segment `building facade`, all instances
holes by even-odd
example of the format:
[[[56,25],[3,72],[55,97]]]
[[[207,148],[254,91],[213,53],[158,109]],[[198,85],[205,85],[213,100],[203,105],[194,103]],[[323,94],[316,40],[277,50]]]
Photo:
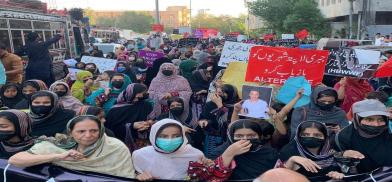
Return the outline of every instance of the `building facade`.
[[[342,32],[349,32],[349,20],[350,12],[352,12],[353,22],[352,20],[353,37],[363,38],[365,34],[369,34],[372,38],[376,33],[380,33],[384,35],[388,35],[392,33],[392,0],[315,0],[318,4],[319,10],[320,8],[322,14],[328,19],[331,24],[333,32],[332,31],[333,36],[338,36],[342,37]]]

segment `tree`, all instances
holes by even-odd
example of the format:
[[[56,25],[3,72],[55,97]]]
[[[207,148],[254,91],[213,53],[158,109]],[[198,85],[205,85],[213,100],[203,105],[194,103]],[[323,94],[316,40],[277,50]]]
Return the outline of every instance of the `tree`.
[[[243,33],[245,30],[245,20],[246,16],[244,15],[239,16],[238,18],[227,15],[216,16],[208,14],[199,14],[193,18],[192,21],[192,27],[193,29],[200,28],[214,28],[218,29],[221,33],[225,34],[229,32],[239,32]]]
[[[105,17],[97,17],[96,20],[96,24],[97,26],[110,27],[115,27],[115,26],[116,19],[115,18]]]
[[[125,12],[121,15],[117,17],[112,18],[108,17],[98,17],[96,20],[96,25],[101,26],[111,27],[115,27],[123,29],[130,29],[136,32],[143,33],[149,32],[154,21],[154,18],[148,14],[144,13],[140,13],[131,11],[126,11],[128,12]]]
[[[325,35],[330,32],[330,28],[328,24],[318,8],[316,2],[312,0],[299,0],[294,4],[292,13],[289,15],[287,17],[283,22],[284,29],[288,31],[289,32],[296,32],[300,30],[305,28],[307,29],[313,34],[320,37]]]
[[[69,13],[72,19],[79,21],[83,19],[83,13],[84,15],[83,9],[79,8],[73,8],[69,10]]]
[[[309,30],[311,34],[320,37],[324,36],[330,31],[330,27],[326,20],[322,15],[320,11],[317,6],[317,3],[313,0],[258,0],[253,2],[249,2],[248,6],[252,14],[258,16],[267,22],[267,26],[277,32],[282,33],[295,33],[300,30],[305,28]]]

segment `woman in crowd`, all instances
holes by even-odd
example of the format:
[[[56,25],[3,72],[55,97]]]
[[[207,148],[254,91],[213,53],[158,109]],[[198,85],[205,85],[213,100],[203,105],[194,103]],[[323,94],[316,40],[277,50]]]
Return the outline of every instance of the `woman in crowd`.
[[[352,109],[354,116],[353,124],[345,128],[340,133],[336,134],[335,143],[340,151],[345,151],[345,155],[348,151],[352,154],[352,157],[361,159],[357,167],[357,172],[360,173],[369,172],[380,167],[392,165],[392,158],[390,157],[392,152],[392,135],[388,131],[388,119],[391,115],[383,103],[373,99],[369,99],[354,103]]]
[[[65,132],[66,127],[66,123],[75,116],[75,112],[71,110],[63,109],[59,103],[57,95],[55,93],[48,91],[39,91],[31,97],[30,106],[30,112],[29,114],[32,119],[33,123],[32,128],[32,136],[40,136],[44,135],[49,136],[55,136],[56,133],[61,133]]]
[[[152,146],[145,147],[135,151],[132,156],[136,171],[140,174],[136,178],[142,180],[163,179],[170,180],[185,180],[187,175],[187,169],[190,161],[200,161],[203,157],[203,153],[189,145],[185,134],[185,130],[180,122],[170,119],[164,119],[154,124],[151,129],[149,139]]]
[[[79,100],[72,96],[71,91],[67,83],[59,81],[57,81],[51,85],[49,89],[52,92],[56,93],[59,99],[59,103],[63,106],[64,109],[71,110],[75,111],[77,113],[83,105]]]
[[[229,128],[227,135],[228,141],[214,150],[217,154],[223,158],[225,168],[229,168],[229,164],[234,160],[236,165],[229,179],[233,181],[239,180],[246,181],[250,181],[256,178],[268,170],[274,168],[276,162],[278,158],[278,152],[269,145],[267,139],[265,139],[265,132],[262,123],[248,119],[241,119],[233,122]],[[233,153],[231,148],[241,148]]]
[[[22,91],[24,99],[15,105],[15,109],[29,109],[29,103],[32,95],[38,91],[45,90],[47,90],[48,89],[46,85],[43,81],[39,80],[28,80],[24,82],[22,87]]]
[[[144,83],[146,79],[148,68],[145,63],[144,59],[142,58],[138,58],[131,68],[131,69],[133,73],[136,77],[136,82],[134,83]]]
[[[198,123],[197,131],[195,141],[195,147],[201,149],[203,148],[205,154],[209,159],[212,155],[211,153],[214,148],[222,144],[226,139],[227,134],[226,133],[228,124],[230,123],[232,114],[234,109],[234,105],[238,100],[238,96],[236,88],[233,86],[228,84],[224,84],[221,88],[218,88],[216,93],[211,97],[211,101],[206,103],[200,116],[200,120],[197,122],[195,128]],[[195,123],[192,123],[191,126],[195,126]]]
[[[153,64],[151,68],[148,69],[146,75],[146,79],[145,84],[148,86],[150,86],[151,83],[154,78],[158,76],[161,71],[160,67],[161,69],[162,64],[167,63],[171,63],[171,60],[165,57],[161,57],[163,58],[156,59]]]
[[[110,78],[113,77],[113,76],[115,72],[113,71],[105,71],[98,77],[100,88],[109,88],[109,86]]]
[[[179,97],[173,97],[168,100],[169,110],[169,112],[164,114],[162,114],[156,119],[159,120],[169,118],[180,122],[181,123],[185,126],[189,125],[191,119],[190,117],[189,108],[185,108],[185,104],[183,99]]]
[[[124,61],[120,61],[116,64],[115,68],[114,68],[117,73],[121,73],[127,75],[130,79],[132,83],[135,83],[137,81],[136,76],[132,71],[130,64]]]
[[[328,131],[326,126],[322,123],[315,121],[307,121],[302,123],[298,127],[294,140],[284,147],[280,152],[280,160],[285,161],[284,167],[294,170],[304,175],[309,178],[313,178],[313,180],[320,181],[327,181],[330,179],[327,175],[331,172],[336,173],[334,172],[340,171],[340,168],[334,160],[334,156],[333,155],[335,151],[331,148]]]
[[[162,114],[169,112],[169,108],[167,104],[168,99],[175,97],[181,97],[184,101],[185,108],[189,108],[189,102],[192,92],[188,82],[184,77],[177,75],[175,66],[171,63],[165,63],[160,67],[160,71],[157,76],[153,79],[149,88],[148,92],[151,98],[154,102],[154,109],[153,113],[154,117],[158,117],[161,113]]]
[[[127,87],[131,82],[128,76],[125,75],[121,73],[116,73],[111,77],[109,85],[109,88],[103,89],[105,88],[100,88],[92,93],[92,94],[85,99],[86,103],[90,105],[95,106],[101,107],[104,109],[105,113],[108,113],[111,108],[115,105],[118,95],[127,88]]]
[[[151,104],[147,101],[148,97],[147,89],[145,85],[141,84],[131,84],[117,97],[117,104],[112,107],[109,111],[106,118],[105,126],[114,132],[117,138],[125,142],[127,136],[128,140],[126,143],[131,150],[145,146],[148,139],[148,131],[152,123],[149,116],[153,108]]]
[[[98,68],[95,63],[87,63],[85,66],[85,70],[88,71],[93,74],[93,79],[95,80],[100,74],[100,72]]]
[[[340,108],[336,107],[336,103],[338,100],[338,95],[336,91],[332,88],[328,87],[318,86],[312,91],[310,104],[299,108],[296,108],[293,112],[290,125],[290,132],[291,130],[290,138],[293,139],[296,133],[293,131],[296,131],[300,123],[307,121],[318,121],[323,123],[327,125],[329,131],[335,134],[343,128],[349,124],[346,117],[346,113]]]
[[[71,90],[73,96],[83,103],[84,102],[86,97],[90,95],[91,95],[91,93],[97,89],[94,85],[93,75],[91,72],[87,71],[81,71],[76,74],[76,80],[74,84],[72,85]]]
[[[350,111],[351,107],[355,102],[363,100],[369,92],[373,91],[373,89],[369,83],[366,79],[353,78],[349,77],[343,77],[339,82],[335,84],[334,89],[337,90],[338,94],[338,98],[341,102],[340,106],[346,113]]]
[[[100,107],[91,106],[87,105],[85,105],[81,107],[77,114],[78,115],[91,115],[95,116],[104,124],[106,121],[105,114],[104,110]],[[115,137],[114,133],[109,129],[107,128],[105,128],[105,134],[110,137]]]
[[[16,105],[17,104],[23,100],[23,95],[21,90],[19,84],[13,83],[6,83],[0,90],[0,95],[2,107],[6,107],[12,109],[14,109]]]
[[[10,164],[20,167],[26,167],[33,166],[45,163],[51,163],[55,165],[74,170],[94,172],[129,178],[134,178],[134,170],[130,153],[124,144],[120,141],[111,137],[107,137],[104,133],[104,128],[100,120],[94,116],[78,116],[69,121],[67,125],[67,129],[68,137],[62,141],[58,138],[51,138],[43,139],[27,151],[18,153],[11,157],[9,161]]]
[[[31,134],[31,120],[27,113],[17,110],[8,110],[0,112],[0,159],[7,159],[13,155],[19,152],[24,151],[28,149],[34,145],[34,141],[30,134]]]
[[[206,69],[201,69],[199,70],[195,70],[192,75],[190,79],[190,85],[193,93],[191,99],[192,116],[193,116],[192,120],[194,121],[198,121],[203,107],[205,105],[207,98],[209,85],[211,80],[212,80],[212,76],[210,72]]]

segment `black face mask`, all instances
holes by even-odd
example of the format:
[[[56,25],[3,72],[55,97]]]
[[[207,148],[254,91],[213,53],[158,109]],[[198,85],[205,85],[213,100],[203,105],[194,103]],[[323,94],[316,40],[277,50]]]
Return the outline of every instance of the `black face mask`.
[[[320,147],[326,142],[324,141],[326,140],[317,138],[311,137],[300,137],[300,142],[304,147],[309,148],[315,148]]]
[[[224,96],[219,96],[221,97],[223,102],[227,102],[229,100],[228,97],[229,96],[222,95]]]
[[[31,111],[36,114],[41,115],[45,115],[49,114],[52,108],[52,106],[39,105],[35,106],[32,105],[31,107]]]
[[[66,95],[68,93],[65,91],[57,91],[54,93],[56,93],[58,97],[62,97]]]
[[[177,107],[170,109],[170,113],[176,116],[180,116],[183,112],[184,108],[180,107]]]
[[[23,94],[23,96],[26,100],[30,100],[33,94]]]
[[[387,130],[387,128],[384,124],[384,126],[373,126],[365,125],[361,125],[360,128],[366,133],[370,135],[375,135],[380,134]]]
[[[173,73],[173,71],[169,70],[164,70],[163,69],[162,74],[166,76],[171,76]]]
[[[260,139],[251,139],[249,140],[252,145],[250,149],[250,151],[254,151],[258,149],[263,145],[265,144],[265,141],[261,141]]]
[[[95,73],[95,69],[86,69],[86,71],[88,71],[93,74]]]
[[[335,105],[335,103],[327,104],[320,102],[317,103],[317,104],[321,110],[331,110]]]
[[[124,82],[122,81],[112,81],[112,86],[117,89],[119,89],[123,86]]]
[[[11,139],[11,138],[15,136],[15,132],[13,131],[0,131],[0,141],[7,141]]]
[[[144,101],[148,99],[149,97],[149,93],[145,92],[147,93],[144,93],[142,97],[138,97],[138,101],[135,102],[134,100],[134,104],[135,103]]]

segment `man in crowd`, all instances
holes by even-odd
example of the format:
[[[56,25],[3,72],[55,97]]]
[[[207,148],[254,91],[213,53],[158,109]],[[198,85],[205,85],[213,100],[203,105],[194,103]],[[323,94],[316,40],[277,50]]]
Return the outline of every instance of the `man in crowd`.
[[[18,83],[22,83],[23,75],[23,66],[22,59],[18,56],[14,54],[8,52],[6,48],[7,48],[5,44],[1,42],[0,43],[0,59],[2,60],[2,64],[4,65],[6,73],[5,71],[5,73],[7,77],[7,82]]]

